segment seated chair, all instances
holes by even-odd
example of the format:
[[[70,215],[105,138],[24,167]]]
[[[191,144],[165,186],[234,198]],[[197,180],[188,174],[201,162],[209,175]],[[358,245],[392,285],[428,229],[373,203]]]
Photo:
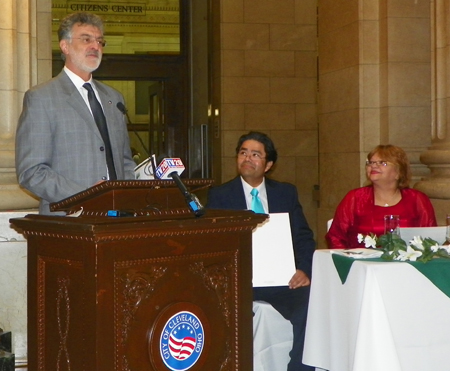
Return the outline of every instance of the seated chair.
[[[287,369],[287,365],[290,359],[289,353],[292,348],[293,335],[292,324],[287,320],[276,310],[269,303],[262,301],[253,301],[253,350],[254,366],[253,371],[282,371]]]
[[[334,219],[331,219],[327,221],[327,232],[329,230],[332,224],[333,220]]]

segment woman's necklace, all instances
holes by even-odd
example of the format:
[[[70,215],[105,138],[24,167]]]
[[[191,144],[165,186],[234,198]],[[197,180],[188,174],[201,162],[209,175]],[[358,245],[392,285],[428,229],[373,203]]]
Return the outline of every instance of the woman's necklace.
[[[381,198],[379,194],[377,197],[380,202],[379,203],[379,204],[385,207],[388,207],[392,204],[397,202],[394,202],[398,193],[399,193],[399,191],[398,187],[391,197],[387,199],[383,198]]]

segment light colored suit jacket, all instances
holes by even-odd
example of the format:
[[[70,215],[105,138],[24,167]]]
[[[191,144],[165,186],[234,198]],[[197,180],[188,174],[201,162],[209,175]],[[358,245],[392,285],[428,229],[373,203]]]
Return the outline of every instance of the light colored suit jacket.
[[[32,88],[25,93],[22,112],[18,124],[16,136],[16,168],[19,184],[40,198],[40,214],[50,214],[48,203],[56,202],[82,191],[107,178],[106,160],[103,140],[87,105],[66,73],[62,71],[59,75],[47,82]],[[124,116],[116,106],[118,102],[124,102],[123,96],[117,91],[98,81],[94,81],[101,100],[107,122],[115,166],[118,179],[134,179],[134,170],[135,164],[132,158],[127,128]]]

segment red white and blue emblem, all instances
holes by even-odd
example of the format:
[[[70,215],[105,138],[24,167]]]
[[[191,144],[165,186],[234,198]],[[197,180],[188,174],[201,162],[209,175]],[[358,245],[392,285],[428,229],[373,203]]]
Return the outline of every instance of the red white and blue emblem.
[[[165,364],[170,370],[177,371],[182,371],[187,370],[195,364],[201,355],[204,345],[204,332],[202,323],[196,315],[187,311],[181,311],[172,316],[166,323],[162,331],[160,341],[160,354]]]

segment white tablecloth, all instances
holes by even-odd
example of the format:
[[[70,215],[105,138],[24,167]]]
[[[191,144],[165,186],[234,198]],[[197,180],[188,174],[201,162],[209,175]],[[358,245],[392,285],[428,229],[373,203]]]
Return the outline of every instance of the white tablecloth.
[[[450,370],[450,299],[430,281],[413,267],[407,263],[354,261],[346,281],[342,284],[335,267],[329,250],[319,250],[314,253],[312,283],[306,334],[303,362],[310,365],[333,371],[409,371]]]

